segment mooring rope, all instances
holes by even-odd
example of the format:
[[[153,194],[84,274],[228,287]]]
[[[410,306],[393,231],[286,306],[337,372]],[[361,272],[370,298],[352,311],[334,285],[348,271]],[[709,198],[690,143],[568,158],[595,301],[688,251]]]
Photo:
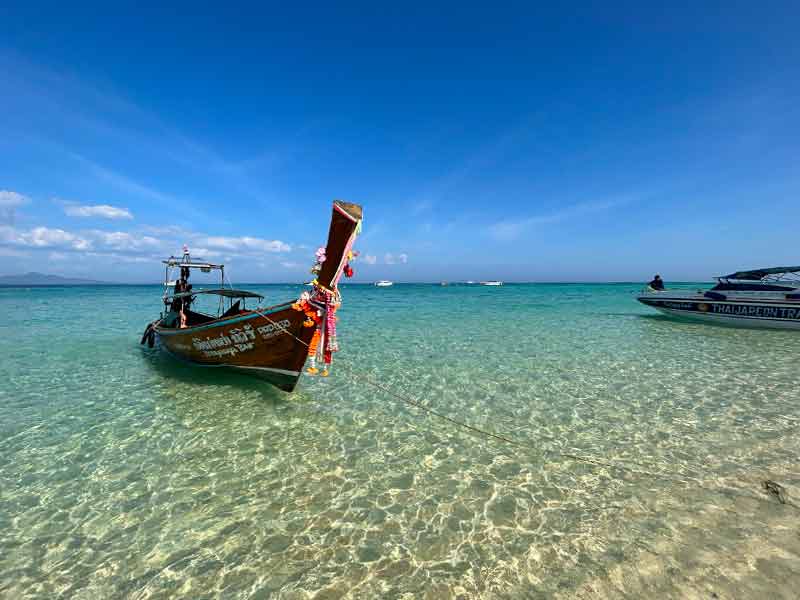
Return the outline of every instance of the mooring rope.
[[[593,457],[547,449],[543,450],[504,434],[483,429],[458,420],[425,405],[420,401],[387,386],[363,374],[354,372],[350,365],[344,364],[352,379],[359,380],[410,406],[479,436],[496,440],[515,447],[538,452],[606,468],[618,470],[637,475],[674,482],[685,486],[694,485],[709,492],[724,495],[731,495],[764,501],[764,497],[748,494],[742,494],[729,489],[725,490],[718,487],[709,487],[700,480],[682,473],[678,477],[670,473],[652,471],[647,465],[629,460],[625,462],[639,468],[632,468],[624,464],[609,462]],[[777,498],[780,504],[800,509],[800,506],[789,501],[785,487],[770,480],[763,480],[760,485],[766,493]],[[253,311],[307,348],[309,344],[279,325],[256,307]]]

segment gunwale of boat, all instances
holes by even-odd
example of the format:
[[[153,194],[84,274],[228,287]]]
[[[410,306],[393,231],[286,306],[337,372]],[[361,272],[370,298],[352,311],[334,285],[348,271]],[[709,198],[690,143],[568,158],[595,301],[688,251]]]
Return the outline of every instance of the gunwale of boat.
[[[182,328],[166,327],[162,326],[160,321],[153,327],[161,335],[166,335],[185,334],[222,325],[229,325],[239,320],[243,321],[248,319],[273,313],[291,307],[293,301],[286,302],[261,309],[246,309],[239,313],[225,317],[219,318],[203,323]]]

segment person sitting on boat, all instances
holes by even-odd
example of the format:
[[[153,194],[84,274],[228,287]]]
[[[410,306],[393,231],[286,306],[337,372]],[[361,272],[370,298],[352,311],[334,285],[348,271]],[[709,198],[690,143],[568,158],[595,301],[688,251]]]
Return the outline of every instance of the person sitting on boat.
[[[173,298],[171,308],[173,311],[178,312],[183,308],[184,302],[184,297],[178,295],[185,292],[188,284],[185,279],[182,277],[175,282],[173,293]]]
[[[659,274],[656,274],[653,279],[648,285],[653,289],[659,291],[663,291],[665,288],[664,283],[662,279]]]
[[[189,282],[190,269],[187,267],[182,267],[181,270],[181,278],[180,278],[183,282],[183,292],[188,293],[192,291],[192,286]],[[184,297],[183,305],[187,310],[192,301],[192,297],[188,295]]]
[[[188,284],[186,277],[188,274],[188,269],[181,268],[181,277],[175,283],[172,302],[170,307],[171,312],[175,314],[174,320],[180,328],[185,328],[187,319],[185,311],[188,310],[191,300],[191,296],[183,296],[182,294],[190,292],[192,288],[191,284]]]

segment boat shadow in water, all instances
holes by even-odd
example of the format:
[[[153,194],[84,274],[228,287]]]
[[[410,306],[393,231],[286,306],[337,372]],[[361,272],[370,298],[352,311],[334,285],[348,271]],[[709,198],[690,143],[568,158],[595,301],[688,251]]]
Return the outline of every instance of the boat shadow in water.
[[[746,336],[758,336],[759,340],[765,336],[773,340],[778,336],[787,336],[790,340],[793,331],[769,328],[749,327],[740,323],[732,323],[717,321],[700,321],[686,317],[675,316],[660,314],[644,314],[622,313],[615,315],[607,313],[612,316],[621,316],[634,317],[642,320],[641,322],[661,325],[684,331],[701,332],[707,337],[712,336],[717,336],[721,339],[733,339],[731,335]]]
[[[183,402],[184,398],[189,397],[197,404],[211,402],[224,403],[229,408],[240,399],[257,395],[260,401],[274,408],[285,406],[293,396],[270,385],[257,378],[222,367],[204,367],[191,364],[154,349],[143,347],[141,353],[145,363],[162,381],[158,391],[172,400]],[[301,396],[295,393],[294,397]]]

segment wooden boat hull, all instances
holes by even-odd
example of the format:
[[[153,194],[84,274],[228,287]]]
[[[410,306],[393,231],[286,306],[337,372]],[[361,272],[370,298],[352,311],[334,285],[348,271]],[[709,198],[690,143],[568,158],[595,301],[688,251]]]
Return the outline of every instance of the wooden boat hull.
[[[200,366],[230,368],[264,380],[289,393],[295,388],[305,364],[314,329],[304,326],[305,313],[292,309],[291,302],[258,311],[248,311],[226,318],[183,329],[163,326],[161,322],[154,324],[153,329],[158,345],[181,360]]]

